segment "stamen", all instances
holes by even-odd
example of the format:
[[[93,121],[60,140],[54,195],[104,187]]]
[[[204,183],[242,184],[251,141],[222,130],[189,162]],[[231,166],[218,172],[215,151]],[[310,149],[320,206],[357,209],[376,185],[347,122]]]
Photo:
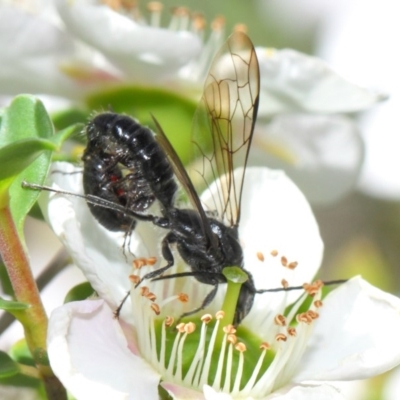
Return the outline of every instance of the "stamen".
[[[239,23],[241,24],[236,24],[233,29],[234,33],[235,32],[247,33],[248,31],[247,26],[245,24]]]
[[[314,303],[313,303],[316,308],[319,308],[323,306],[323,302],[320,300],[315,300]]]
[[[130,276],[129,274],[129,279],[131,283],[137,285],[135,284],[139,283],[141,278],[139,276],[131,274]]]
[[[225,312],[222,310],[218,311],[215,315],[216,319],[219,320],[223,319],[225,315]]]
[[[274,319],[275,324],[279,326],[285,326],[286,324],[286,320],[285,316],[278,314],[280,315],[276,315]]]
[[[185,303],[187,303],[189,299],[189,296],[187,294],[183,293],[179,293],[177,296],[177,298],[180,302]]]
[[[121,7],[121,1],[119,0],[102,0],[102,3],[110,8],[115,11],[119,11]]]
[[[164,323],[166,327],[170,327],[174,322],[174,318],[171,316],[167,316],[164,321]]]
[[[264,258],[265,260],[263,253],[261,252],[257,252],[257,259],[258,257],[259,261],[264,262]]]
[[[150,307],[154,312],[156,315],[160,315],[160,308],[156,303],[152,303],[150,306]],[[153,325],[152,323],[151,325]]]
[[[188,30],[188,26],[190,13],[188,8],[184,7],[176,7],[172,9],[172,17],[170,23],[169,29],[172,30],[176,31],[183,30]]]
[[[281,333],[280,333],[275,336],[275,340],[279,342],[280,341],[284,341],[284,343],[287,339],[287,336]]]
[[[154,27],[160,27],[161,15],[163,8],[163,4],[157,1],[153,1],[147,4],[147,9],[151,14],[150,21],[150,25]]]
[[[156,264],[157,260],[157,258],[155,257],[150,257],[146,259],[146,265],[152,266]]]
[[[237,342],[237,336],[234,334],[228,334],[227,337],[227,342],[231,343],[232,344],[236,344]]]
[[[201,13],[200,13],[197,12],[192,14],[192,31],[195,32],[200,33],[198,32],[203,32],[206,26],[206,21],[204,15]]]
[[[222,328],[224,333],[229,334],[235,334],[236,332],[236,330],[234,326],[230,324],[226,326],[225,326]]]
[[[240,342],[235,345],[235,349],[242,353],[246,351],[247,349],[246,345],[244,343]]]
[[[146,297],[150,291],[148,287],[147,286],[143,286],[139,288],[140,292],[140,295],[144,297]]]
[[[272,347],[266,342],[264,342],[260,344],[259,348],[263,350],[268,350]]]
[[[297,332],[295,328],[293,327],[289,327],[288,326],[287,331],[289,335],[290,336],[295,337],[297,334]]]
[[[208,324],[212,319],[212,315],[210,314],[205,314],[201,317],[201,321],[205,324]]]
[[[290,262],[287,267],[292,270],[293,270],[298,266],[298,262],[294,261],[292,262]]]
[[[221,15],[219,16],[218,16],[212,21],[211,25],[211,29],[215,32],[220,32],[224,29],[225,25],[225,18]]]
[[[143,297],[145,297],[151,301],[154,302],[156,299],[156,295],[154,293],[150,292]]]

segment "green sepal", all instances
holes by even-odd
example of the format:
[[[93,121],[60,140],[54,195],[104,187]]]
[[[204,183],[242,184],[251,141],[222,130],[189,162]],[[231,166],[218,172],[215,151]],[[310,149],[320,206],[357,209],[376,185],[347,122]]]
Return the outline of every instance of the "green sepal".
[[[72,288],[67,294],[64,300],[64,303],[68,303],[68,302],[84,300],[91,296],[95,293],[94,289],[91,286],[89,282],[86,282],[79,284]]]
[[[6,378],[17,375],[19,373],[19,369],[18,365],[7,353],[0,351],[0,379],[2,378]]]

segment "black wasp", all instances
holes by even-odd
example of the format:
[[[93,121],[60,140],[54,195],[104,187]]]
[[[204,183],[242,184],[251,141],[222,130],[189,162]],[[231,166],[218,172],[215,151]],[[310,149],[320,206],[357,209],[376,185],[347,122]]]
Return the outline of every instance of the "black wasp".
[[[243,269],[243,253],[238,237],[241,197],[246,165],[257,115],[259,96],[259,66],[254,47],[247,35],[241,32],[234,32],[215,57],[206,80],[202,98],[194,116],[193,129],[193,142],[195,151],[202,161],[202,166],[197,172],[203,187],[208,187],[219,177],[218,195],[213,199],[220,218],[211,217],[204,209],[188,173],[156,120],[157,134],[142,126],[130,117],[110,112],[99,114],[90,121],[86,129],[88,144],[83,156],[85,198],[95,218],[109,230],[130,232],[134,228],[137,220],[151,222],[167,231],[162,243],[162,256],[168,264],[145,275],[141,281],[148,279],[165,279],[189,276],[213,287],[199,307],[186,313],[182,317],[193,314],[205,308],[215,297],[219,284],[227,283],[222,271],[226,266],[237,266]],[[233,323],[237,326],[249,312],[252,306],[255,294],[263,292],[256,290],[251,275],[246,271],[250,278],[242,285]],[[175,264],[171,248],[175,244],[180,255],[191,271],[167,275],[163,274]],[[191,209],[178,208],[175,204],[178,189],[176,177],[193,205]],[[153,215],[147,210],[156,201],[160,207],[160,216]],[[242,167],[239,180],[234,178],[233,172],[236,167]]]

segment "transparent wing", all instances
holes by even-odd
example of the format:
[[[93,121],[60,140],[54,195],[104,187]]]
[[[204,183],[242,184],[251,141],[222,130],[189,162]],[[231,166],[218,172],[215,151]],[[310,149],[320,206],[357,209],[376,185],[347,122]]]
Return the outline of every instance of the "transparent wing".
[[[195,156],[199,163],[190,174],[195,184],[208,187],[219,177],[218,194],[214,200],[216,209],[221,213],[220,217],[232,226],[237,226],[240,219],[240,204],[246,165],[258,109],[259,93],[259,66],[254,47],[247,35],[242,32],[235,32],[228,39],[214,59],[205,83],[203,95],[195,114],[192,130]],[[233,170],[238,167],[243,167],[239,181],[233,179]]]

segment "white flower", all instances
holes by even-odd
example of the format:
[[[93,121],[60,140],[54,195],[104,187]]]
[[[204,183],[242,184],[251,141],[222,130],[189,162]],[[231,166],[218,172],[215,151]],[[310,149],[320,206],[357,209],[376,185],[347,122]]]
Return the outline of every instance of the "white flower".
[[[197,14],[190,14],[189,10],[179,7],[173,12],[168,28],[160,25],[162,5],[157,3],[150,3],[148,22],[133,1],[130,9],[124,2],[109,2],[115,9],[97,0],[57,0],[55,4],[61,23],[53,26],[54,17],[36,23],[33,17],[18,13],[5,17],[31,29],[33,33],[26,35],[25,30],[17,29],[8,32],[7,24],[2,24],[3,38],[13,37],[24,46],[15,46],[15,41],[4,40],[0,61],[10,67],[12,79],[0,72],[0,82],[4,93],[28,92],[58,94],[73,99],[83,99],[86,94],[105,87],[109,82],[158,86],[198,99],[211,59],[223,41],[223,23],[219,18],[213,22],[211,36],[204,42],[204,20]],[[266,165],[273,168],[283,168],[298,185],[312,203],[328,203],[336,200],[350,191],[357,180],[362,163],[364,151],[356,123],[350,118],[337,114],[363,111],[382,99],[380,95],[353,85],[339,76],[320,60],[292,50],[273,50],[259,47],[257,51],[261,75],[261,99],[256,135],[259,156],[250,160],[253,165]],[[34,47],[41,43],[41,57],[32,58],[30,49]],[[41,36],[36,38],[33,27]],[[29,71],[30,66],[34,67],[32,75]]]
[[[303,294],[297,291],[257,294],[253,307],[236,332],[228,327],[229,341],[216,342],[227,348],[226,354],[219,350],[208,365],[207,356],[212,350],[213,340],[210,336],[219,322],[206,324],[209,317],[191,316],[194,325],[187,323],[181,326],[182,333],[173,333],[165,325],[165,316],[177,318],[184,312],[200,305],[210,288],[190,277],[142,283],[149,289],[133,288],[130,276],[137,273],[125,259],[133,256],[122,251],[123,233],[110,233],[97,224],[82,199],[53,193],[48,203],[47,216],[55,231],[70,251],[75,262],[84,272],[101,298],[66,304],[55,311],[50,320],[48,347],[51,366],[58,377],[77,399],[132,399],[137,398],[158,399],[158,383],[175,399],[229,399],[234,398],[341,399],[333,381],[365,378],[385,371],[400,363],[400,352],[396,344],[400,329],[400,300],[371,286],[360,278],[354,278],[333,291],[320,303],[321,291],[314,285],[315,294],[307,312],[298,313],[299,302],[288,312],[285,308]],[[242,213],[239,234],[244,254],[244,267],[253,277],[258,290],[279,287],[283,277],[291,286],[312,280],[321,262],[323,246],[314,217],[303,195],[282,172],[259,168],[248,168],[242,199]],[[142,268],[139,273],[143,274],[163,264],[158,245],[167,232],[157,229],[148,222],[139,223],[132,234],[130,251],[136,255],[136,266],[155,256],[159,260],[155,265]],[[80,174],[60,174],[59,171],[73,172],[73,167],[58,163],[52,176],[58,187],[75,192],[80,190]],[[202,313],[215,315],[221,307],[226,287],[220,284],[217,297]],[[131,290],[131,299],[123,306],[119,321],[112,316],[127,290]],[[175,265],[171,272],[189,269],[174,252]],[[220,353],[228,368],[221,376],[218,365]],[[244,377],[242,382],[237,377],[230,354]],[[235,336],[240,341],[246,340],[247,352],[241,344],[235,351]],[[251,340],[263,345],[261,350],[254,350]],[[212,189],[201,197],[206,202],[213,194]],[[197,362],[204,364],[201,374],[195,368]],[[264,359],[268,366],[259,367],[257,359]],[[186,293],[189,297],[186,303],[180,302],[186,298],[178,293]],[[298,322],[294,325],[288,325],[291,320]],[[226,381],[230,375],[231,385]]]
[[[319,52],[349,78],[362,84],[369,84],[386,91],[389,97],[388,101],[364,115],[360,122],[366,145],[366,157],[361,176],[359,188],[366,193],[383,199],[396,200],[400,199],[400,182],[397,172],[400,166],[397,151],[400,144],[398,134],[400,127],[398,115],[400,87],[398,76],[400,65],[397,49],[400,32],[397,16],[399,10],[397,2],[390,0],[381,5],[372,0],[352,0],[339,5],[334,13],[325,10],[324,15],[329,15],[329,22],[320,24],[322,29],[319,38]],[[374,21],[373,33],[370,28],[370,21]]]

